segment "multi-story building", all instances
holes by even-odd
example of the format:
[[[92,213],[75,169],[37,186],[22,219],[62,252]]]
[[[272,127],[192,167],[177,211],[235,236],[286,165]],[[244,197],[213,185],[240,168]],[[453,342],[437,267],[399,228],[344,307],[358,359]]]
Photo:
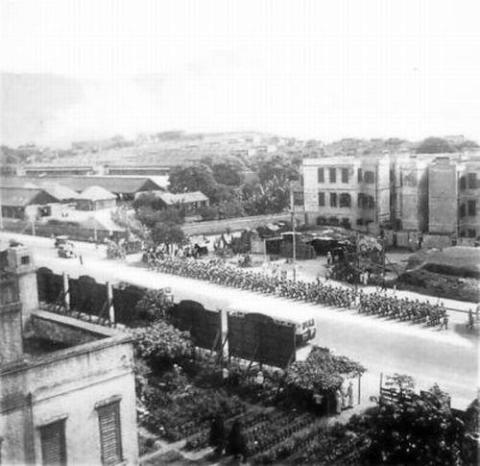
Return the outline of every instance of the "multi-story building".
[[[480,238],[480,157],[476,158],[472,158],[459,164],[458,169],[458,235],[461,237],[476,238]]]
[[[307,224],[318,224],[341,225],[349,228],[364,229],[367,224],[369,231],[375,231],[376,227],[390,223],[393,229],[433,235],[445,235],[475,238],[480,237],[480,155],[452,153],[444,154],[422,154],[400,153],[391,156],[331,157],[304,160],[303,168],[305,215]]]
[[[402,154],[394,159],[392,166],[392,193],[394,217],[394,224],[396,229],[423,232],[427,231],[428,225],[428,165],[430,160],[420,156],[409,154]]]
[[[69,464],[138,464],[138,455],[132,345],[130,338],[114,330],[53,313],[39,310],[36,276],[29,250],[23,247],[5,249],[0,255],[0,464],[64,465]]]
[[[310,159],[304,159],[303,166],[305,217],[307,224],[328,224],[344,226],[348,228],[371,229],[390,222],[390,159],[388,155],[356,157],[330,157]]]
[[[428,232],[431,234],[452,235],[456,235],[457,231],[457,205],[458,201],[457,184],[457,164],[448,157],[443,156],[437,158],[428,165]]]

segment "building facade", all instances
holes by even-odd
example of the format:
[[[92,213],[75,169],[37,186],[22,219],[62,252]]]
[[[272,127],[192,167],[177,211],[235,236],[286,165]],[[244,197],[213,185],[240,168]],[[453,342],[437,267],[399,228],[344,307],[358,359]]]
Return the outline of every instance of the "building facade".
[[[44,217],[48,217],[61,209],[59,200],[44,190],[39,188],[13,187],[2,187],[0,189],[0,197],[1,215],[5,218],[20,220],[32,220]]]
[[[307,224],[321,224],[336,225],[375,232],[383,225],[390,225],[394,230],[434,235],[478,239],[480,235],[480,155],[455,153],[443,154],[422,154],[400,153],[389,156],[331,157],[304,160],[303,168],[305,215]]]
[[[392,164],[392,195],[395,204],[394,209],[394,222],[396,229],[411,231],[426,232],[428,228],[428,170],[429,160],[426,160],[422,157],[407,154],[395,158]]]
[[[480,238],[480,157],[477,159],[472,159],[459,164],[458,177],[458,234],[460,237],[473,238]]]
[[[390,160],[388,155],[355,158],[351,157],[330,157],[311,159],[304,159],[303,168],[305,216],[307,224],[328,224],[360,229],[375,228],[390,221]]]
[[[134,378],[133,372],[134,360],[130,338],[114,330],[38,309],[38,295],[36,287],[36,276],[29,252],[25,247],[5,249],[0,256],[1,269],[0,338],[0,456],[2,464],[64,465],[69,464],[138,464]]]
[[[439,157],[429,164],[428,169],[428,232],[431,234],[452,235],[456,235],[457,231],[457,221],[458,199],[457,164],[447,157]]]

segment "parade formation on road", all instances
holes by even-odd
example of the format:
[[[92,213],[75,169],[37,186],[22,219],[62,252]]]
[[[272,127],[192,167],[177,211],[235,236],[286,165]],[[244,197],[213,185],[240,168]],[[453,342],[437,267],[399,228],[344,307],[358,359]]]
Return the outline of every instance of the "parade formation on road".
[[[433,305],[428,302],[413,301],[406,298],[399,299],[395,296],[385,296],[380,292],[366,294],[349,289],[331,286],[319,279],[315,282],[308,283],[300,280],[289,280],[284,277],[274,277],[242,270],[225,264],[222,260],[198,261],[194,259],[166,258],[161,259],[146,255],[145,260],[150,268],[161,272],[179,275],[208,281],[219,284],[266,294],[271,294],[290,299],[343,308],[357,308],[359,313],[369,314],[416,323],[423,324],[430,327],[435,326],[448,327],[448,315],[443,304]]]

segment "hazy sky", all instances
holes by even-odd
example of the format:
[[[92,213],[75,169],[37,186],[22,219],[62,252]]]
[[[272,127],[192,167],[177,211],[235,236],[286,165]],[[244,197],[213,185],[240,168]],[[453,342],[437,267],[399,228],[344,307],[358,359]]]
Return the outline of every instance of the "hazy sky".
[[[49,137],[88,131],[126,132],[177,129],[216,131],[249,129],[330,140],[341,137],[379,137],[397,136],[417,139],[434,134],[463,134],[480,140],[480,2],[476,0],[377,0],[270,0],[154,0],[150,1],[132,0],[1,0],[0,51],[3,71],[49,73],[103,80],[101,87],[89,86],[82,103],[55,117],[57,126],[49,128]],[[156,74],[155,79],[137,81],[134,76]]]

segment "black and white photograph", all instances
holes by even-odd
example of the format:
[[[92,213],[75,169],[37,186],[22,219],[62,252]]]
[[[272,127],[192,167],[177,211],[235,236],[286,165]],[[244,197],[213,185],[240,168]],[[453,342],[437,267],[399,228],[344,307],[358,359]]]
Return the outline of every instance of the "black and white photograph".
[[[0,466],[264,466],[478,466],[480,459],[480,4],[477,0],[0,0]]]

